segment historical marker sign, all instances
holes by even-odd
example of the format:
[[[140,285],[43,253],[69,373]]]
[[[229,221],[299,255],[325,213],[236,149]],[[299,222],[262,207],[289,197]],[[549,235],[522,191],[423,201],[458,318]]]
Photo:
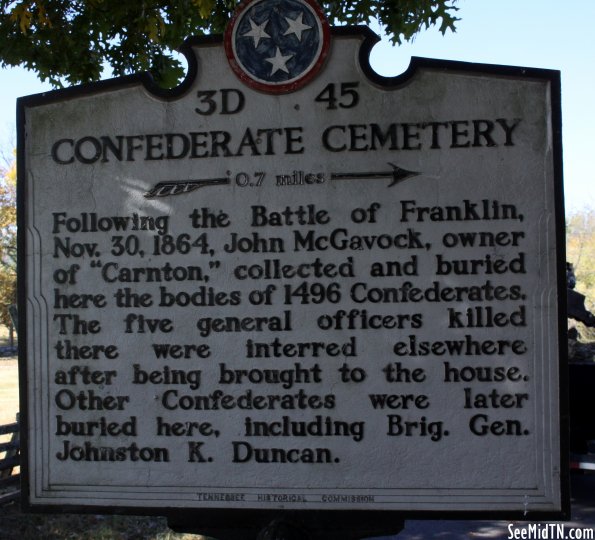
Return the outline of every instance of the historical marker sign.
[[[158,93],[140,76],[24,98],[19,101],[22,360],[28,502],[33,507],[72,506],[80,508],[292,510],[386,510],[416,512],[495,512],[512,516],[562,515],[567,506],[563,470],[560,357],[563,353],[563,223],[558,72],[414,59],[405,75],[387,80],[371,72],[367,57],[375,38],[365,29],[329,31],[311,3],[283,0],[272,5],[256,2],[242,8],[224,39],[194,40],[187,44],[192,73],[176,93]]]

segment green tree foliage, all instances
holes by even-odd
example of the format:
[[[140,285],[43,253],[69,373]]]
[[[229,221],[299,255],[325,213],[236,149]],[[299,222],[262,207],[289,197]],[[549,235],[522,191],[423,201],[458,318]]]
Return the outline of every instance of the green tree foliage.
[[[0,170],[0,324],[11,327],[11,321],[8,306],[16,303],[16,267],[17,245],[16,212],[16,164],[12,163],[6,170]]]
[[[55,86],[98,81],[105,66],[110,66],[115,76],[150,70],[158,83],[167,87],[174,86],[183,74],[182,65],[171,53],[179,48],[185,38],[194,35],[222,33],[238,2],[232,0],[0,0],[0,66],[21,65],[37,72],[41,80],[50,82]],[[455,28],[456,0],[319,0],[331,24],[364,24],[373,19],[379,20],[395,44],[410,39],[422,29],[438,24],[442,33]]]
[[[568,217],[566,222],[567,230],[567,261],[573,265],[575,274],[577,279],[576,290],[586,296],[585,306],[591,311],[595,313],[595,209],[589,208],[573,214]]]
[[[576,279],[576,290],[585,296],[585,308],[595,314],[595,208],[586,208],[579,212],[575,212],[567,217],[566,224],[567,259],[573,266]],[[595,328],[588,328],[581,323],[572,322],[579,331],[580,341],[585,342],[595,342]]]

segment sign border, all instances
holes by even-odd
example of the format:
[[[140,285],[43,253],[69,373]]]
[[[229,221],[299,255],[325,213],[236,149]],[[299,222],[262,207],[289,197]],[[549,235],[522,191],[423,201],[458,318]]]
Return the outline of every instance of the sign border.
[[[510,511],[504,510],[486,511],[464,510],[455,511],[337,510],[267,510],[257,509],[153,507],[126,506],[122,507],[75,504],[48,505],[31,503],[29,489],[31,478],[29,467],[28,435],[29,421],[27,358],[27,302],[26,227],[27,223],[25,153],[25,122],[27,109],[79,97],[120,90],[129,87],[144,86],[148,92],[165,101],[174,101],[188,92],[200,70],[191,47],[222,46],[223,36],[199,36],[186,39],[181,50],[188,62],[188,74],[182,83],[174,89],[166,90],[157,86],[150,74],[144,73],[21,97],[17,101],[17,175],[18,275],[23,277],[18,281],[19,329],[19,377],[21,424],[21,506],[25,512],[48,513],[59,512],[152,515],[167,516],[173,523],[191,522],[205,534],[220,530],[224,523],[234,523],[236,527],[260,529],[274,518],[285,516],[298,517],[324,530],[364,531],[375,534],[398,533],[398,519],[480,519],[541,520],[570,519],[568,428],[569,424],[565,261],[565,231],[562,156],[561,103],[560,71],[555,70],[475,63],[413,57],[406,71],[394,77],[385,77],[374,72],[369,62],[370,52],[380,38],[366,26],[330,27],[333,38],[360,36],[359,63],[363,73],[371,82],[385,88],[396,88],[406,85],[420,68],[456,73],[483,74],[498,77],[539,80],[549,84],[551,99],[553,158],[554,205],[558,298],[559,358],[558,373],[560,404],[560,458],[558,464],[560,476],[561,511]]]

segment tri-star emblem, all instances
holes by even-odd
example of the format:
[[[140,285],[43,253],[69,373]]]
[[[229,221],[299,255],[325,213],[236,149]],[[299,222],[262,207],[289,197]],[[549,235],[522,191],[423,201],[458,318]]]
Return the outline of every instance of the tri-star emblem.
[[[330,37],[330,31],[321,9],[311,0],[255,0],[241,5],[228,25],[225,35],[225,47],[227,56],[234,73],[247,85],[259,90],[271,93],[283,93],[293,91],[303,86],[313,78],[321,67],[328,52]]]

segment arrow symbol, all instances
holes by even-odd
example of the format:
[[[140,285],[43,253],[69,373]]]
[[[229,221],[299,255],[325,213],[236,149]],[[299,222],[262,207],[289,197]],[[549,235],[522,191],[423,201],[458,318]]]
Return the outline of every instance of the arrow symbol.
[[[230,183],[230,179],[226,177],[224,178],[218,178],[197,180],[167,181],[157,183],[152,189],[144,194],[144,198],[158,198],[189,193],[200,188],[213,185],[226,185]]]
[[[387,162],[392,167],[392,171],[366,172],[340,173],[331,173],[331,180],[369,179],[388,178],[392,180],[388,187],[392,187],[399,182],[412,177],[420,175],[420,172],[410,171],[399,167],[393,163]]]

